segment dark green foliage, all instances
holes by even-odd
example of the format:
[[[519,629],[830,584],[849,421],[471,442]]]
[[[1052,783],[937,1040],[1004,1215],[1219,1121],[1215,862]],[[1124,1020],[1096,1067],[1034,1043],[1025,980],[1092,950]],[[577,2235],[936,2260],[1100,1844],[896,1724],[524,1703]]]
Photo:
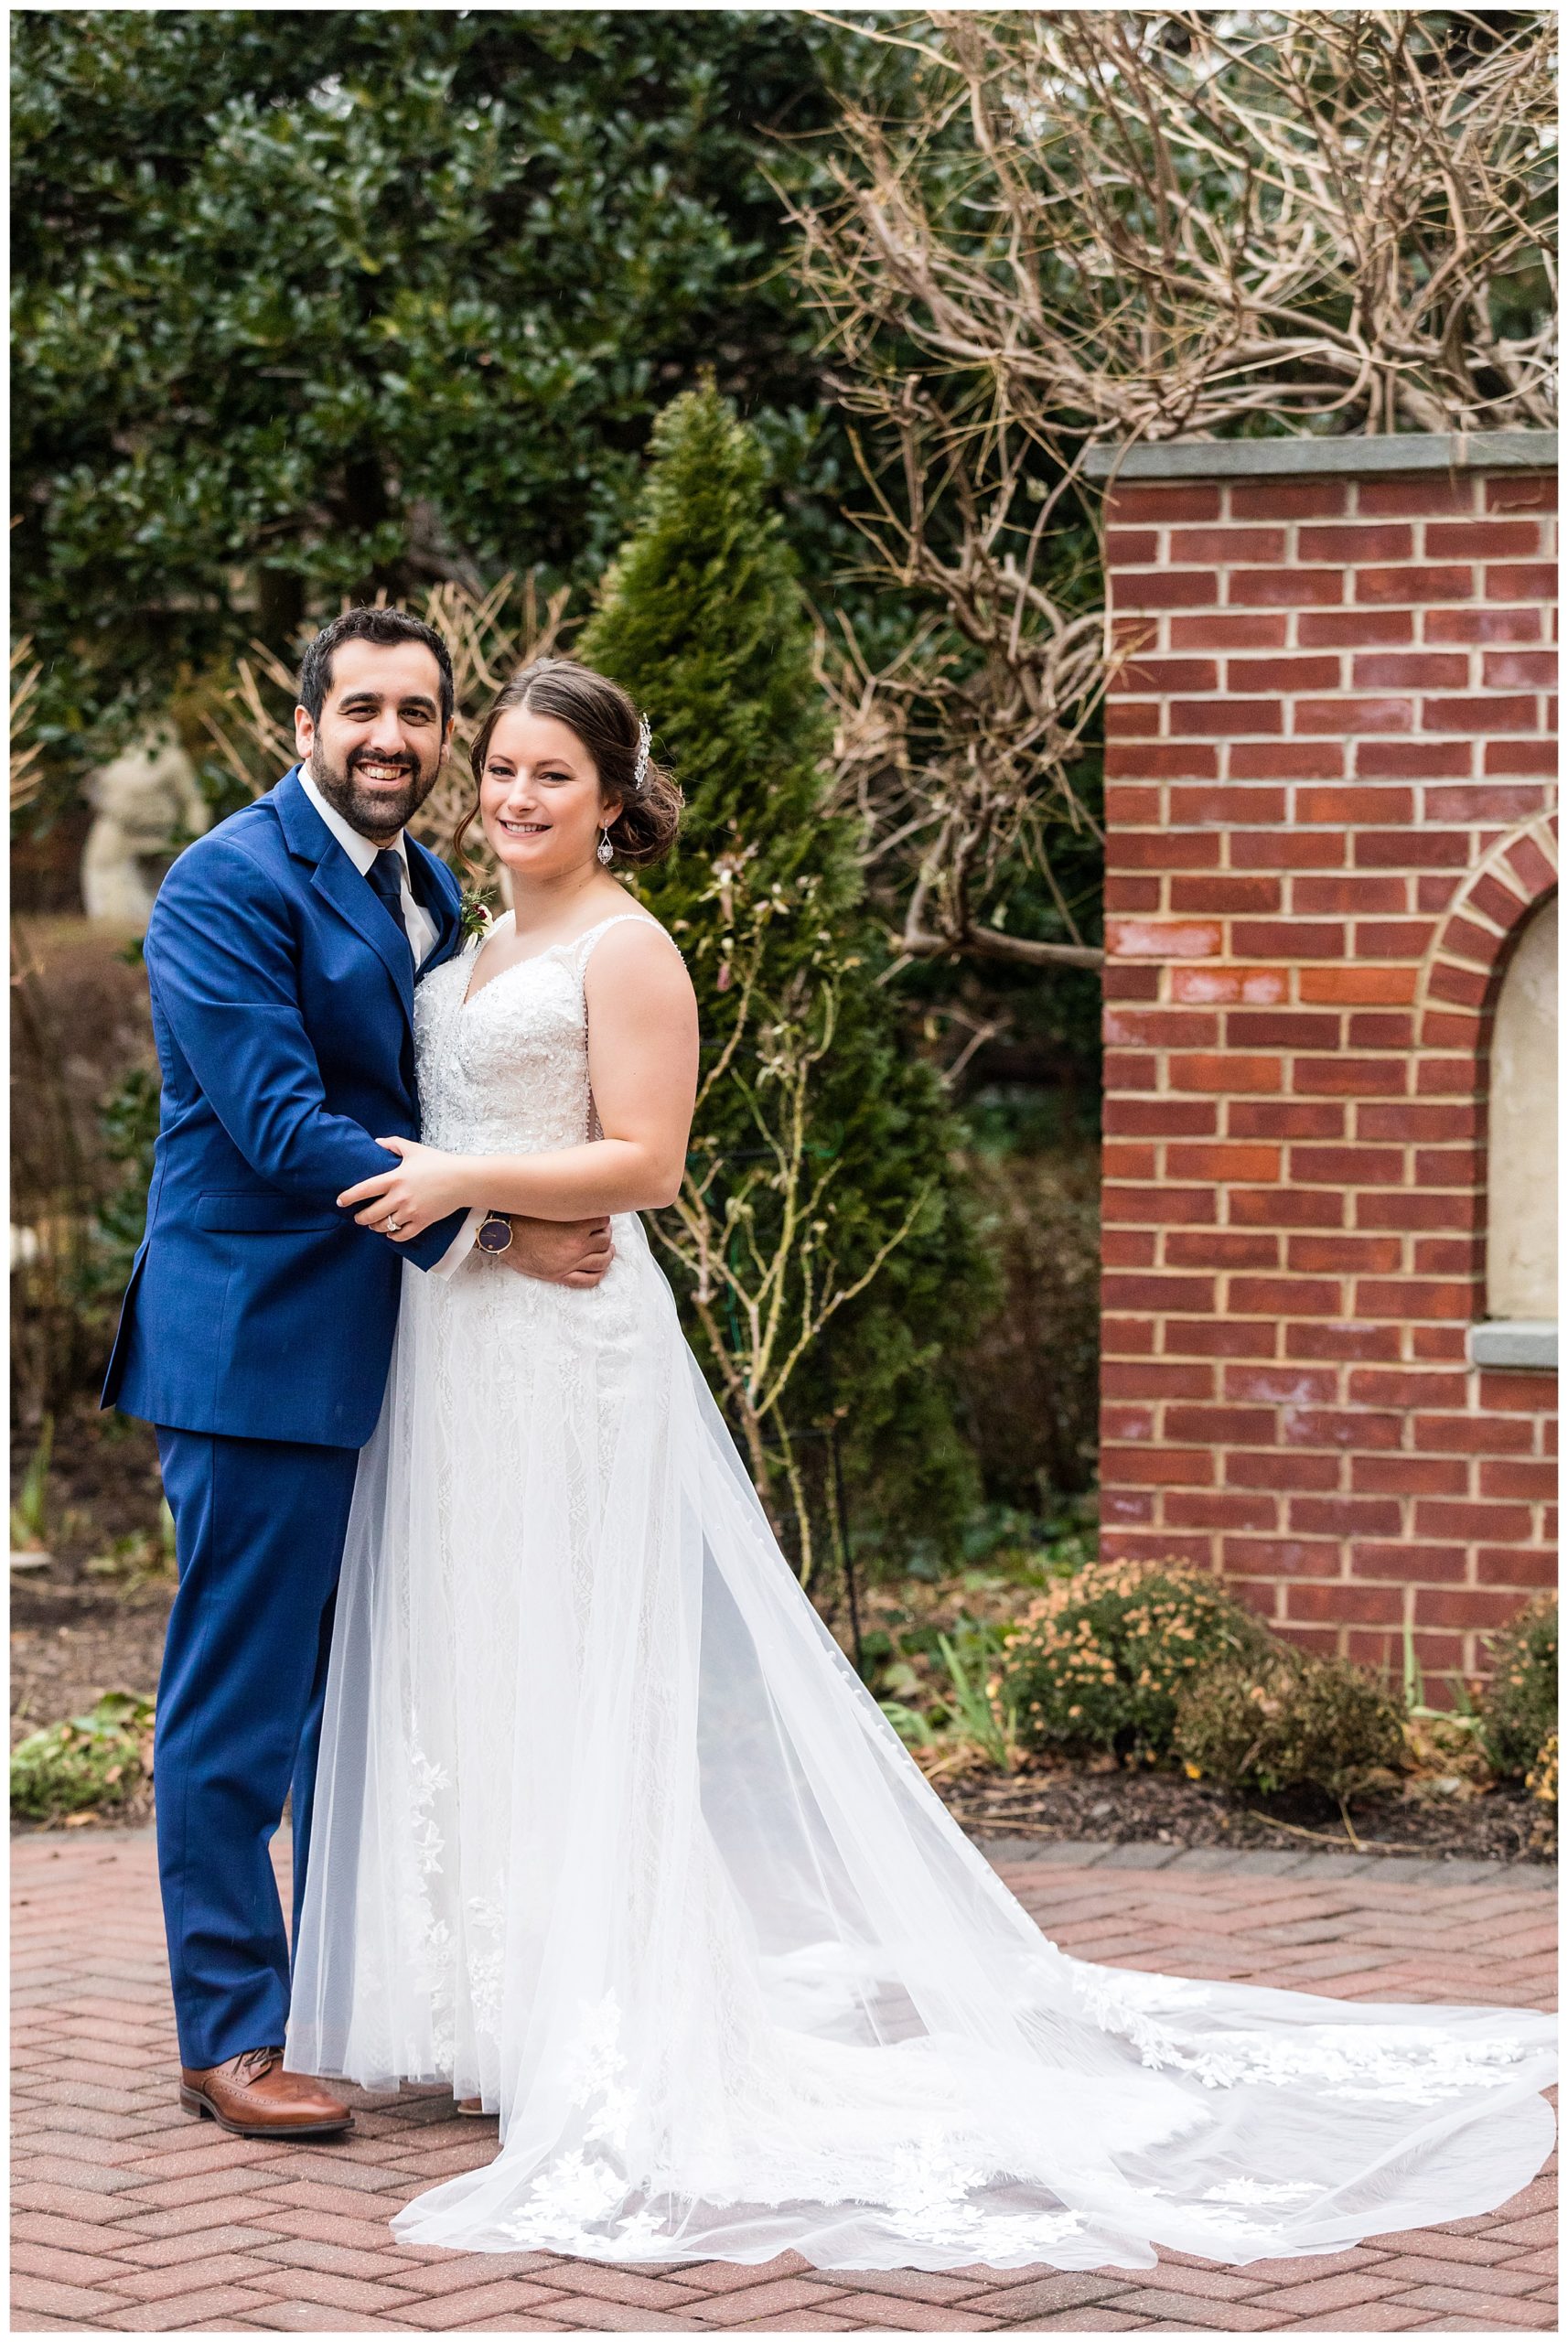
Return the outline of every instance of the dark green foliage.
[[[1182,1694],[1174,1735],[1174,1753],[1197,1775],[1232,1790],[1268,1793],[1306,1787],[1341,1801],[1367,1784],[1369,1776],[1398,1768],[1405,1749],[1401,1708],[1373,1679],[1344,1660],[1314,1656],[1275,1646],[1264,1664],[1244,1660],[1210,1668],[1197,1675]]]
[[[1026,1612],[1005,1654],[1001,1697],[1015,1713],[1019,1743],[1027,1749],[1111,1749],[1122,1757],[1155,1758],[1168,1754],[1180,1695],[1197,1672],[1232,1660],[1254,1671],[1271,1648],[1266,1633],[1243,1606],[1210,1577],[1176,1563],[1094,1563],[1052,1587]]]
[[[819,761],[828,738],[796,568],[772,506],[765,451],[712,387],[681,397],[660,419],[634,535],[611,567],[601,605],[577,646],[584,659],[621,681],[650,713],[657,749],[679,777],[688,806],[676,857],[645,876],[639,892],[681,942],[698,989],[707,1067],[738,1041],[731,1065],[697,1113],[693,1173],[709,1184],[710,1219],[733,1258],[777,1252],[788,1198],[772,1145],[782,1131],[791,1052],[825,1050],[805,1090],[804,1160],[811,1179],[829,1175],[809,1268],[792,1268],[785,1319],[801,1324],[808,1273],[817,1295],[854,1283],[889,1242],[895,1247],[867,1289],[838,1310],[807,1348],[766,1431],[770,1447],[786,1427],[826,1535],[833,1531],[824,1430],[834,1422],[854,1519],[865,1535],[911,1528],[948,1540],[973,1494],[972,1469],[953,1429],[940,1364],[972,1314],[985,1276],[951,1166],[952,1126],[935,1078],[900,1054],[880,930],[864,911],[851,823],[825,809]],[[746,1348],[744,1319],[731,1299],[712,1315],[719,1346],[734,1360]]]
[[[104,1155],[118,1170],[120,1176],[94,1218],[87,1268],[83,1271],[84,1301],[115,1304],[128,1283],[132,1263],[145,1230],[148,1191],[159,1120],[159,1080],[155,1071],[134,1067],[106,1100],[101,1114]]]
[[[1548,1735],[1556,1729],[1558,1717],[1558,1604],[1555,1596],[1545,1596],[1526,1606],[1508,1628],[1488,1639],[1493,1672],[1480,1701],[1483,1739],[1493,1767],[1507,1778],[1521,1778],[1533,1767]]]
[[[849,540],[836,512],[843,439],[821,404],[811,319],[783,276],[784,216],[757,164],[773,134],[819,129],[829,115],[823,70],[849,39],[788,12],[349,10],[39,11],[17,20],[13,46],[14,497],[17,630],[31,630],[45,667],[38,725],[61,779],[60,751],[228,661],[253,633],[285,651],[303,617],[383,586],[397,598],[440,576],[540,566],[548,581],[590,582],[623,533],[652,414],[706,362],[757,419],[793,490],[792,526],[818,567],[831,567]]]
[[[1032,1154],[1015,1148],[966,1150],[963,1171],[974,1192],[983,1233],[997,1259],[1004,1287],[1000,1306],[983,1323],[961,1366],[961,1418],[979,1458],[988,1498],[1027,1513],[1047,1516],[1063,1496],[1083,1494],[1093,1486],[1097,1458],[1101,1263],[1099,1149],[1081,1142]]]
[[[581,658],[619,676],[653,712],[657,739],[673,754],[686,801],[677,870],[703,867],[715,854],[746,853],[748,883],[754,894],[810,870],[821,882],[820,908],[835,915],[858,898],[859,886],[849,824],[820,819],[822,787],[819,766],[829,742],[828,715],[812,674],[810,638],[793,558],[770,505],[768,461],[756,434],[740,424],[733,407],[711,384],[673,403],[658,420],[632,535],[604,578],[600,607],[577,646]],[[666,889],[693,883],[664,872],[654,882]]]

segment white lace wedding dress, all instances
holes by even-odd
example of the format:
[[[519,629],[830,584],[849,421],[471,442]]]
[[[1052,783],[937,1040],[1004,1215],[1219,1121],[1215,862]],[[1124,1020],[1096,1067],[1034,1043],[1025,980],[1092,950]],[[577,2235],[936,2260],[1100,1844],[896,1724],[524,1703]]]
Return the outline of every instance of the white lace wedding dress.
[[[445,1284],[408,1268],[386,1406],[360,1472],[342,1581],[287,2054],[291,2067],[376,2086],[441,2079],[499,2110],[503,2144],[493,2164],[434,2188],[395,2220],[399,2238],[468,2250],[546,2249],[619,2262],[768,2259],[789,2248],[824,2268],[1149,2265],[1159,2243],[1230,2263],[1334,2251],[1365,2236],[1488,2210],[1530,2181],[1552,2146],[1552,2025],[1533,2012],[1375,2005],[1086,1966],[1054,1949],[946,1814],[795,1584],[687,1346],[639,1219],[619,1217],[613,1269],[596,1291],[548,1287],[475,1260]],[[472,1153],[566,1147],[591,1135],[583,973],[598,929],[503,972],[466,1002],[472,951],[436,971],[418,990],[419,1075],[429,1141]]]

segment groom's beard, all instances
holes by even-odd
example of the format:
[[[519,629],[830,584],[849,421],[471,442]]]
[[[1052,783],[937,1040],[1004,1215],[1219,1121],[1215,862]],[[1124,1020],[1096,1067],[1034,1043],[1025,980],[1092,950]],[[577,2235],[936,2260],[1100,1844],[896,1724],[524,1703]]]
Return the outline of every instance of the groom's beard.
[[[343,768],[329,763],[319,737],[313,747],[307,770],[328,802],[361,835],[381,843],[394,838],[418,811],[433,790],[439,772],[439,757],[425,764],[413,755],[392,759],[359,749],[350,752]],[[405,785],[391,791],[384,788],[373,791],[359,783],[355,777],[360,760],[399,764],[407,774]]]

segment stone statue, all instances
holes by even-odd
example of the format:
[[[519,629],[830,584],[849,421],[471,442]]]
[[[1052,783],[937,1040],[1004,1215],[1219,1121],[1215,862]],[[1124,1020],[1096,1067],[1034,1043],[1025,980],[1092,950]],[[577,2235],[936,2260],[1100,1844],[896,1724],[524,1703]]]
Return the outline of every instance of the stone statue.
[[[86,790],[95,815],[81,854],[81,876],[83,907],[89,918],[144,929],[164,874],[183,839],[207,831],[210,816],[199,787],[195,768],[172,732],[164,728],[99,769]]]

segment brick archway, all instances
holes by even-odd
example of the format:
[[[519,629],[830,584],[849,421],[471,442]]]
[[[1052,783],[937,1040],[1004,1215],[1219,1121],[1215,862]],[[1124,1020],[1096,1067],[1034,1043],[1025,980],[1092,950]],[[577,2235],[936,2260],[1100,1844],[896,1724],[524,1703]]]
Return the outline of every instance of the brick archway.
[[[1484,1038],[1485,1020],[1510,949],[1533,912],[1556,891],[1559,883],[1558,822],[1553,814],[1539,816],[1499,839],[1457,897],[1434,938],[1421,972],[1417,998],[1420,1046],[1443,1050],[1466,1047],[1479,1054]]]
[[[1485,1251],[1487,1186],[1488,1058],[1493,1020],[1506,967],[1532,915],[1556,893],[1559,880],[1557,816],[1543,812],[1498,836],[1455,895],[1417,972],[1412,1011],[1420,1083],[1427,1097],[1448,1100],[1466,1123],[1442,1178],[1454,1187],[1455,1207],[1465,1195],[1475,1247],[1470,1267],[1472,1295],[1468,1316],[1477,1321],[1486,1317]]]

